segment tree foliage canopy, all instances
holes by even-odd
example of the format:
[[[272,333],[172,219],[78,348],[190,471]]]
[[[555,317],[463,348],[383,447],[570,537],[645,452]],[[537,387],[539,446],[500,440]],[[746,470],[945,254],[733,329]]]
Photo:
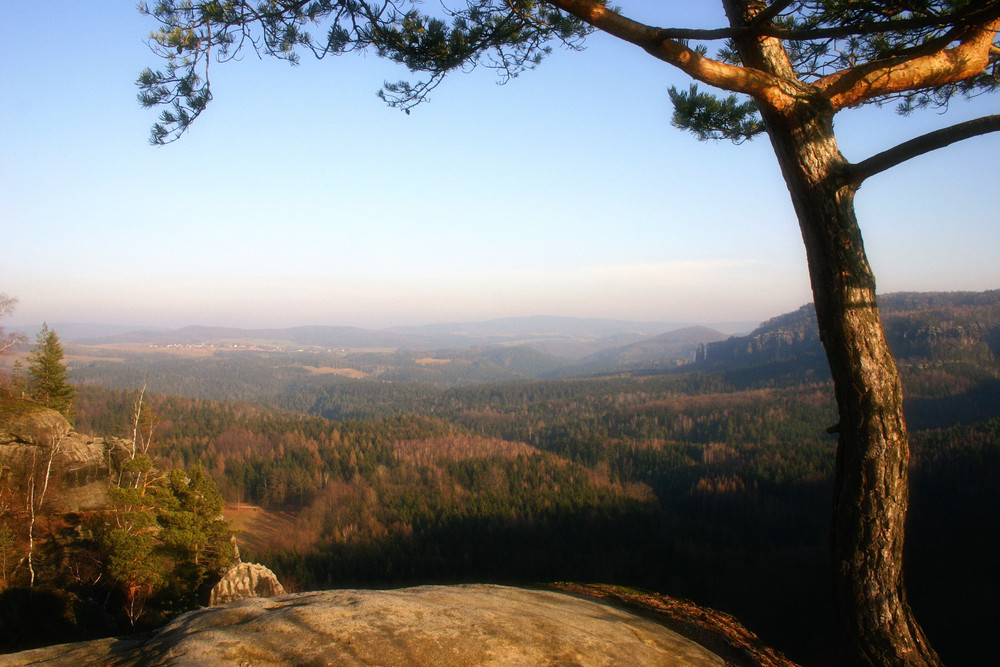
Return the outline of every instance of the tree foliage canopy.
[[[221,516],[224,503],[212,479],[197,464],[187,471],[175,469],[164,475],[154,470],[146,454],[138,454],[133,458],[119,462],[119,477],[125,484],[112,484],[108,490],[113,520],[98,531],[101,557],[105,563],[110,584],[121,599],[122,609],[131,627],[135,627],[150,599],[165,607],[192,608],[198,604],[199,589],[211,575],[223,572],[232,562],[234,556],[229,525]]]
[[[1000,2],[967,0],[932,2],[927,0],[877,1],[837,0],[759,2],[761,10],[746,26],[709,29],[652,26],[628,19],[627,8],[610,7],[597,0],[460,0],[431,14],[433,7],[405,1],[385,2],[343,0],[240,2],[165,0],[141,8],[159,21],[161,27],[150,35],[150,44],[167,66],[161,70],[146,69],[139,78],[140,100],[145,107],[167,106],[152,129],[151,140],[159,144],[174,140],[185,131],[211,100],[209,63],[233,59],[246,49],[297,63],[302,51],[320,58],[365,49],[402,64],[422,79],[386,83],[379,94],[391,105],[407,111],[424,100],[449,72],[484,66],[495,69],[503,82],[538,64],[556,44],[579,49],[585,36],[596,29],[633,43],[698,80],[746,97],[717,98],[704,92],[671,90],[675,124],[703,138],[745,140],[762,130],[754,99],[790,102],[803,97],[825,96],[834,109],[895,100],[903,114],[922,107],[946,107],[956,95],[969,96],[995,91],[1000,82],[1000,50],[992,42],[1000,11]],[[746,38],[781,40],[787,54],[786,70],[779,79],[753,63],[742,63],[735,42]]]
[[[76,388],[69,382],[68,371],[63,361],[64,351],[56,332],[49,329],[46,323],[38,334],[35,347],[28,359],[27,373],[28,377],[28,392],[31,397],[46,406],[55,409],[70,420],[73,413],[73,405],[76,398]]]
[[[673,124],[704,138],[744,141],[766,130],[788,188],[803,237],[820,333],[833,377],[840,419],[832,549],[840,619],[861,660],[869,664],[941,664],[910,610],[902,577],[903,536],[908,500],[908,445],[899,375],[878,313],[876,289],[853,204],[856,189],[869,177],[913,157],[969,137],[1000,130],[1000,113],[937,130],[851,165],[837,146],[832,119],[842,109],[895,101],[903,114],[922,107],[947,107],[952,98],[994,92],[1000,82],[1000,0],[722,0],[726,27],[711,29],[662,27],[637,21],[601,0],[457,0],[457,7],[430,14],[415,2],[391,0],[378,4],[357,0],[234,2],[163,1],[150,11],[163,26],[150,37],[154,49],[167,60],[166,71],[145,70],[139,81],[144,106],[170,105],[152,131],[152,142],[165,143],[181,135],[211,99],[207,69],[213,57],[232,58],[246,48],[294,61],[303,49],[322,56],[369,48],[423,76],[417,83],[386,84],[381,94],[391,105],[410,111],[450,72],[485,65],[499,70],[502,81],[536,65],[556,43],[575,48],[592,29],[631,43],[697,81],[731,94],[721,99],[696,89],[669,91],[675,107]],[[305,28],[322,29],[324,37],[313,38]]]

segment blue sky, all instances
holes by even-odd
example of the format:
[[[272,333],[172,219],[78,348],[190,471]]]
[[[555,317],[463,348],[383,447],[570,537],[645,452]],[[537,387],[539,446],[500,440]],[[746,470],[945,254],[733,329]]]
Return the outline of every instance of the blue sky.
[[[56,321],[173,326],[192,324],[262,327],[307,324],[383,326],[543,314],[682,322],[761,321],[811,301],[802,244],[786,191],[766,139],[746,144],[702,143],[670,126],[669,85],[687,87],[687,78],[631,46],[595,34],[582,54],[558,50],[537,69],[502,87],[486,69],[451,78],[409,116],[388,108],[374,94],[384,80],[407,78],[405,70],[370,55],[349,55],[294,67],[247,53],[242,61],[212,66],[214,101],[185,138],[165,148],[149,147],[146,135],[157,113],[139,108],[134,81],[142,67],[159,65],[143,41],[155,25],[128,2],[36,2],[5,0],[0,9],[0,290],[21,300],[9,325]],[[857,196],[858,212],[880,291],[977,290],[1000,288],[1000,238],[995,200],[1000,136],[986,136],[918,158],[866,183]],[[888,108],[845,112],[837,117],[838,138],[847,158],[858,160],[919,133],[997,110],[997,97],[956,104],[945,117],[930,111],[901,120]],[[624,11],[665,25],[674,11],[690,11],[691,2],[622,2]],[[712,26],[713,16],[682,16],[685,27]]]

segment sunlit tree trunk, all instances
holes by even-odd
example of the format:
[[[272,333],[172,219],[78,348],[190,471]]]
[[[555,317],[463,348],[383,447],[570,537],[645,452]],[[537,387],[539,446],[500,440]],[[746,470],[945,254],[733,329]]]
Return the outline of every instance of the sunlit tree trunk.
[[[832,545],[836,601],[844,631],[864,664],[877,665],[937,665],[941,664],[908,606],[903,578],[902,561],[908,494],[909,445],[903,414],[903,397],[896,362],[889,349],[876,302],[875,280],[868,262],[854,209],[855,188],[844,179],[847,164],[836,145],[831,114],[814,111],[806,103],[784,114],[765,110],[765,123],[793,201],[805,245],[819,329],[832,373],[839,415]]]
[[[32,449],[32,460],[30,470],[30,476],[28,482],[28,488],[26,492],[27,508],[29,517],[28,528],[28,544],[26,564],[29,575],[29,588],[33,588],[35,577],[35,573],[33,560],[34,546],[34,529],[36,520],[35,501],[35,471],[37,460],[37,451]]]
[[[785,82],[772,98],[764,94],[757,102],[796,212],[805,247],[819,331],[831,369],[839,415],[831,544],[835,598],[842,629],[860,663],[879,666],[935,666],[941,663],[909,608],[904,585],[902,562],[907,507],[909,446],[903,412],[903,394],[895,360],[889,349],[876,301],[875,280],[866,255],[854,208],[855,186],[849,176],[849,164],[838,149],[833,128],[834,111],[827,100],[797,76],[781,41],[757,35],[735,40],[743,62]],[[758,0],[725,0],[731,26],[746,25],[766,5]]]
[[[33,588],[36,576],[33,559],[35,542],[35,529],[37,517],[41,510],[49,487],[54,459],[59,451],[61,443],[61,436],[53,429],[38,436],[38,443],[47,443],[47,456],[41,482],[41,489],[37,489],[39,470],[38,472],[37,448],[33,448],[31,466],[27,492],[27,507],[29,516],[27,566],[29,577],[29,588]]]

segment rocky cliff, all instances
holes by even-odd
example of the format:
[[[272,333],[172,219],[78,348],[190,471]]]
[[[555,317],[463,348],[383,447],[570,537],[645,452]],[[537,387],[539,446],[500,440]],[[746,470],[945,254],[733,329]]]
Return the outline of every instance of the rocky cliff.
[[[890,346],[900,362],[910,358],[939,360],[944,357],[981,360],[986,356],[1000,357],[1000,290],[982,292],[924,293],[896,293],[879,296],[879,305]],[[789,359],[823,358],[813,304],[807,304],[797,310],[769,320],[746,336],[735,336],[723,341],[708,342],[699,361],[710,367],[736,367],[761,364]]]
[[[32,458],[47,457],[49,447],[56,445],[58,450],[53,461],[53,484],[59,491],[53,495],[52,509],[57,512],[82,511],[103,508],[107,502],[106,492],[111,460],[118,453],[124,453],[124,441],[114,438],[94,438],[74,431],[68,421],[59,412],[23,401],[7,400],[0,402],[0,467],[15,470],[29,463]]]
[[[713,365],[725,364],[730,365],[761,364],[776,361],[794,356],[822,354],[813,304],[808,304],[795,311],[769,320],[746,336],[734,336],[722,341],[706,343],[704,355],[700,360]]]

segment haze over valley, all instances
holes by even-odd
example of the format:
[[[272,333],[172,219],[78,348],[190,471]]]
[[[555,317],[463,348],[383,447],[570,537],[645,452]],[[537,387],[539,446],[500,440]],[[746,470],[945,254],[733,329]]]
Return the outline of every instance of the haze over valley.
[[[604,659],[633,639],[630,655],[675,655],[674,638],[702,663],[762,667],[931,667],[994,664],[1000,613],[1000,238],[995,200],[1000,149],[1000,2],[731,1],[713,3],[581,0],[251,2],[195,0],[129,3],[6,0],[0,6],[0,467],[0,664],[167,664],[199,642],[234,664],[325,664],[369,654],[373,664],[462,667],[483,662],[603,664],[657,663],[657,659]],[[559,617],[604,616],[609,644],[598,651],[586,626],[547,618],[561,604]],[[544,654],[500,632],[500,625],[532,635]],[[508,605],[502,623],[479,601]]]
[[[842,657],[831,617],[825,562],[835,438],[827,432],[836,419],[829,373],[808,304],[733,337],[706,327],[550,318],[372,331],[333,327],[251,330],[194,327],[78,339],[66,345],[66,361],[78,392],[74,426],[80,433],[129,438],[137,396],[154,419],[148,438],[156,465],[171,471],[201,466],[217,486],[244,557],[267,564],[291,590],[485,581],[521,585],[542,581],[604,582],[679,595],[736,615],[767,642],[803,664],[839,666]],[[900,293],[881,297],[888,334],[902,369],[914,446],[913,522],[909,574],[913,599],[942,652],[967,665],[981,658],[975,638],[996,620],[991,572],[1000,503],[992,478],[1000,472],[1000,292]],[[77,472],[58,480],[62,502],[94,502],[95,477]],[[183,591],[155,587],[139,625],[161,622]],[[52,582],[63,582],[51,554],[38,572]],[[31,644],[32,628],[14,623],[6,635]],[[59,543],[89,555],[87,544]],[[0,423],[13,410],[0,400]]]

